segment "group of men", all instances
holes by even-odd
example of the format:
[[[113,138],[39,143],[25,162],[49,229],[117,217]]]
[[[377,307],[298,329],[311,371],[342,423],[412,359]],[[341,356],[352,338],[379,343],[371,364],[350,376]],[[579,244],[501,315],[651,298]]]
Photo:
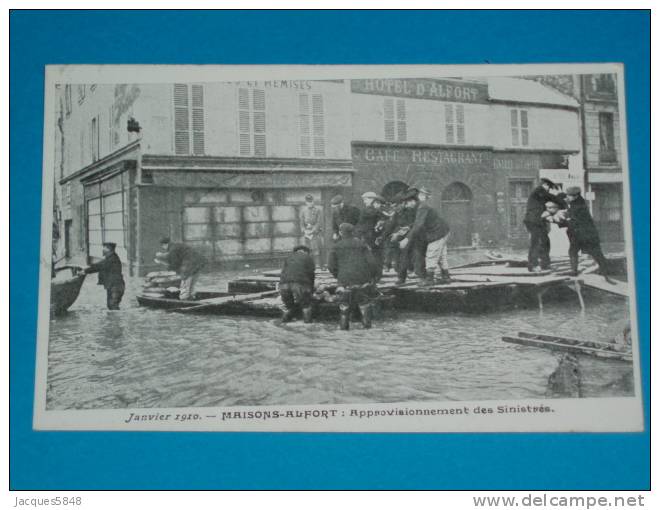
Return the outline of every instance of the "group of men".
[[[570,186],[563,192],[559,192],[559,187],[549,179],[543,177],[539,186],[533,190],[528,199],[524,223],[530,235],[530,245],[528,255],[528,268],[530,272],[546,270],[550,270],[550,242],[549,233],[552,224],[565,229],[569,242],[568,256],[570,261],[572,277],[578,275],[579,252],[589,254],[598,263],[600,273],[608,280],[608,264],[601,248],[598,232],[586,202],[581,193],[581,189],[576,186]]]
[[[327,268],[338,280],[337,293],[340,311],[340,327],[347,330],[350,326],[350,317],[358,308],[364,328],[371,327],[373,312],[373,299],[379,295],[375,285],[382,276],[384,267],[388,269],[395,267],[398,276],[397,283],[403,285],[411,267],[421,279],[422,286],[450,282],[447,259],[447,241],[450,231],[449,226],[429,204],[430,191],[424,188],[410,188],[391,199],[391,208],[385,208],[386,199],[372,191],[362,194],[363,205],[361,209],[346,203],[340,194],[332,198],[332,244],[328,258]],[[300,308],[305,321],[311,321],[311,303],[314,281],[314,268],[318,265],[322,232],[320,210],[314,205],[312,196],[308,195],[301,216],[305,244],[295,247],[291,256],[285,261],[280,280],[280,290],[284,306],[283,320],[289,322]]]
[[[340,327],[348,330],[351,316],[358,308],[364,328],[371,328],[374,298],[379,296],[375,284],[382,277],[383,269],[396,268],[398,285],[404,284],[411,269],[419,276],[421,285],[450,282],[447,259],[447,242],[450,232],[449,224],[429,204],[431,192],[424,187],[408,189],[394,196],[389,203],[381,196],[372,191],[362,194],[363,205],[361,209],[346,203],[340,194],[332,198],[332,243],[326,267],[338,281],[337,293],[340,312]],[[529,195],[524,223],[530,234],[528,271],[550,270],[550,228],[552,224],[565,229],[570,245],[568,251],[572,275],[577,276],[579,252],[583,252],[592,256],[598,264],[600,273],[608,279],[608,265],[601,248],[598,232],[579,187],[571,186],[561,193],[558,186],[549,179],[541,179],[541,184]],[[321,266],[323,226],[321,209],[316,206],[312,195],[306,195],[306,203],[301,212],[301,226],[304,244],[295,247],[284,263],[279,287],[284,309],[282,321],[288,322],[301,310],[304,322],[312,321],[311,309],[316,267]],[[181,243],[172,243],[168,236],[160,240],[161,248],[154,261],[179,274],[181,281],[179,299],[184,300],[195,299],[195,286],[200,273],[206,264],[205,258],[193,248]],[[118,310],[125,290],[121,261],[115,252],[116,244],[107,241],[103,246],[103,260],[84,268],[85,273],[99,273],[98,283],[106,289],[108,309]]]

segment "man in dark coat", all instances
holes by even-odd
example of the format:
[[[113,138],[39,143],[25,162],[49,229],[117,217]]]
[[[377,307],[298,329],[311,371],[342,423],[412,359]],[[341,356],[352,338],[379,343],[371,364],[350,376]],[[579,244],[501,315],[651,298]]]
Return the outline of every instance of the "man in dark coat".
[[[119,310],[119,305],[125,291],[125,285],[122,273],[122,264],[118,256],[115,252],[116,244],[108,242],[103,244],[103,258],[100,262],[95,263],[84,269],[85,274],[98,273],[98,285],[102,285],[106,289],[107,299],[107,308],[110,310]]]
[[[350,317],[351,313],[356,306],[360,309],[363,327],[367,328],[371,327],[373,311],[373,299],[378,295],[374,282],[380,272],[377,266],[374,257],[364,241],[355,237],[353,225],[343,222],[340,226],[341,239],[333,245],[329,255],[328,270],[337,278],[339,285],[337,291],[339,295],[340,321],[340,328],[345,330],[349,329]]]
[[[411,246],[414,259],[415,271],[418,276],[423,279],[423,283],[427,285],[435,282],[433,273],[437,264],[441,271],[441,282],[449,282],[450,280],[447,262],[447,250],[446,243],[450,230],[449,226],[429,204],[426,200],[419,201],[418,196],[420,190],[412,189],[404,197],[408,208],[415,208],[416,212],[413,224],[407,235],[400,243],[401,248],[405,249]],[[407,273],[404,268],[399,274],[399,283],[405,282]],[[423,194],[430,195],[428,191],[424,190]]]
[[[399,243],[408,233],[414,221],[416,212],[414,208],[408,208],[404,207],[403,198],[405,191],[392,197],[394,210],[392,215],[385,225],[383,236],[385,242],[384,265],[389,270],[393,265],[398,273],[401,263],[406,267],[406,271],[409,269],[411,261],[407,251],[400,248]]]
[[[175,271],[180,275],[181,279],[179,299],[184,300],[195,299],[196,294],[194,289],[201,270],[206,266],[206,261],[204,257],[193,248],[182,243],[171,243],[170,237],[165,237],[160,240],[162,252],[156,254],[156,262],[167,265],[170,271]]]
[[[570,242],[569,255],[572,276],[578,276],[578,267],[579,251],[589,254],[598,264],[600,273],[608,281],[608,263],[601,249],[599,235],[589,210],[587,203],[581,195],[581,191],[579,187],[569,187],[566,191],[566,200],[568,203],[568,209],[566,215],[566,222],[567,234]]]
[[[553,201],[559,204],[562,209],[566,206],[562,196],[557,194],[553,194],[550,190],[558,188],[555,184],[548,179],[543,178],[540,185],[534,189],[528,198],[525,217],[523,221],[530,235],[530,245],[528,253],[528,269],[531,273],[539,264],[542,271],[550,268],[550,241],[548,235],[547,223],[542,217],[545,210],[545,204],[549,201]]]
[[[284,308],[282,322],[288,322],[292,320],[298,308],[302,310],[303,319],[306,324],[312,321],[312,298],[315,276],[315,264],[309,247],[301,245],[295,247],[292,254],[285,261],[281,272],[279,289]]]
[[[336,242],[340,238],[339,227],[342,223],[348,223],[355,226],[358,223],[360,215],[360,210],[356,207],[344,203],[343,195],[336,195],[331,199],[332,217],[333,238]]]
[[[365,207],[361,210],[358,222],[356,225],[357,236],[365,242],[371,251],[379,270],[378,279],[382,276],[383,254],[383,232],[387,218],[381,209],[385,201],[383,197],[373,192],[366,192],[362,196]]]

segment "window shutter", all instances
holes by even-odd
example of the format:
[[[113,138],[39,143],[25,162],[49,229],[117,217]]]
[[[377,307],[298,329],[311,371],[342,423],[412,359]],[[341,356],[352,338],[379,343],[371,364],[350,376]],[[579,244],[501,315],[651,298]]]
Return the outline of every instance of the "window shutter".
[[[254,155],[264,157],[266,156],[266,133],[265,90],[255,89],[253,91],[253,121],[254,143]]]
[[[185,155],[190,154],[190,137],[189,114],[188,89],[188,85],[182,84],[174,84],[174,113],[175,135],[175,154],[180,155]]]
[[[312,99],[313,127],[314,145],[313,149],[315,157],[325,157],[325,136],[324,113],[323,95],[319,94],[313,94]]]
[[[388,98],[384,100],[384,126],[385,140],[390,141],[395,141],[395,131],[394,108],[394,100]]]
[[[465,144],[465,124],[464,105],[456,105],[456,140],[458,144]]]
[[[520,142],[519,141],[518,116],[518,110],[514,109],[511,112],[511,124],[512,142],[513,146],[518,146]]]
[[[301,93],[299,96],[299,121],[300,143],[300,155],[304,157],[311,157],[311,143],[310,114],[309,95],[305,93]]]
[[[445,116],[446,138],[446,143],[451,144],[455,144],[454,119],[454,112],[453,105],[449,104],[445,104]]]
[[[204,128],[204,108],[203,85],[192,85],[191,89],[192,95],[192,138],[193,154],[198,155],[203,155],[205,151]]]
[[[241,87],[238,92],[239,120],[239,155],[251,155],[250,125],[250,113],[249,90]]]
[[[397,137],[398,141],[406,141],[407,139],[406,111],[405,106],[405,100],[397,100],[397,112],[396,110],[397,118]]]

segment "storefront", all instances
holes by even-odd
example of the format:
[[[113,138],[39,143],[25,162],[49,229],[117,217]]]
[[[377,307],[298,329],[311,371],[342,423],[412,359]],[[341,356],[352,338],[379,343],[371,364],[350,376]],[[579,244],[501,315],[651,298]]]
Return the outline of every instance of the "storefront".
[[[366,191],[375,191],[389,199],[399,190],[412,186],[429,188],[432,192],[431,205],[439,210],[451,225],[452,231],[449,244],[454,247],[467,247],[495,243],[499,237],[499,223],[495,214],[496,196],[492,150],[481,148],[443,148],[423,146],[353,143],[353,161],[356,172],[355,176],[354,197]]]
[[[142,273],[153,269],[152,259],[162,236],[167,235],[175,241],[182,241],[200,250],[214,266],[231,266],[281,258],[303,240],[299,217],[307,194],[311,194],[322,211],[325,225],[324,232],[329,243],[331,213],[329,203],[334,194],[350,189],[352,185],[352,170],[349,162],[316,162],[315,168],[306,161],[238,161],[234,158],[206,158],[201,169],[199,160],[144,155],[142,162],[143,174],[148,177],[139,188],[139,261]]]
[[[496,180],[497,194],[497,213],[501,221],[504,237],[512,247],[520,247],[528,243],[529,235],[523,222],[525,217],[527,200],[532,191],[539,183],[539,177],[546,177],[561,185],[571,185],[575,183],[566,181],[566,176],[568,172],[569,154],[557,152],[520,152],[509,151],[495,153],[493,161],[493,168]],[[584,180],[582,174],[579,179]]]

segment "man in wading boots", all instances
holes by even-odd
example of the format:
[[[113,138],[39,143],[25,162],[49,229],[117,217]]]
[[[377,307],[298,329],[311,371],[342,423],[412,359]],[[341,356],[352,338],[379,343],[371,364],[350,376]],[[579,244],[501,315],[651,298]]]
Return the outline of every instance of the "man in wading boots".
[[[107,299],[107,308],[110,310],[119,310],[119,305],[125,291],[125,285],[122,273],[122,264],[118,256],[115,252],[116,244],[111,242],[105,242],[102,249],[104,258],[100,261],[85,268],[84,274],[98,273],[98,285],[102,285],[106,289]]]
[[[591,256],[597,263],[599,267],[599,272],[608,282],[612,282],[609,277],[608,262],[601,249],[599,235],[586,202],[582,196],[580,188],[576,186],[566,188],[566,200],[568,207],[566,214],[565,224],[570,244],[569,251],[569,256],[571,267],[571,276],[578,276],[578,268],[579,252],[581,251]]]
[[[370,328],[372,324],[373,310],[373,300],[378,294],[374,282],[380,273],[380,271],[372,254],[365,242],[355,237],[353,224],[343,223],[339,226],[340,240],[334,244],[330,252],[328,266],[329,271],[337,278],[339,286],[337,290],[340,313],[340,328],[347,331],[350,326],[350,318],[353,310],[358,307],[361,313],[361,320],[364,328]]]
[[[285,261],[281,272],[279,289],[283,304],[284,310],[281,322],[290,322],[299,308],[302,309],[303,321],[309,324],[312,320],[312,298],[315,276],[315,265],[314,260],[310,253],[312,251],[306,245],[295,246],[292,253]]]

